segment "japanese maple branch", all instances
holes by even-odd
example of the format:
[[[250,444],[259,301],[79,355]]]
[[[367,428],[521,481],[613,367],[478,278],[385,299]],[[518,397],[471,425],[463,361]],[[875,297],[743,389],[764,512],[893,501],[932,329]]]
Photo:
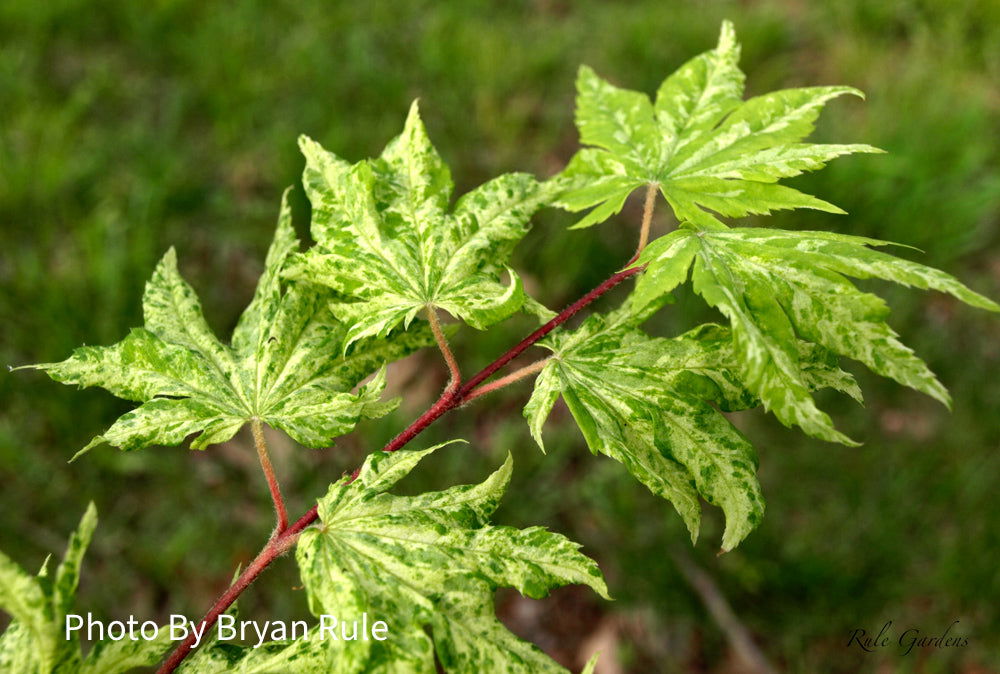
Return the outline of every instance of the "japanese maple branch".
[[[460,387],[448,387],[435,403],[408,427],[387,444],[381,451],[392,452],[401,448],[447,412],[497,387],[488,385],[477,392],[478,386],[529,348],[590,304],[627,279],[641,272],[644,267],[632,267],[616,273],[572,304],[487,366]],[[232,585],[219,597],[200,622],[201,633],[213,626],[219,618],[249,585],[276,559],[294,546],[299,534],[319,517],[315,504],[308,512],[282,531],[273,536]],[[173,672],[192,650],[196,636],[193,632],[181,642],[157,671],[161,674]],[[511,376],[520,374],[520,370],[498,381],[514,381]],[[356,477],[356,471],[350,480]]]
[[[288,519],[286,507],[280,490],[280,486],[275,475],[270,459],[265,439],[263,433],[262,424],[259,419],[253,419],[251,427],[254,440],[261,467],[267,481],[273,502],[277,521],[274,536],[280,535],[288,526]]]

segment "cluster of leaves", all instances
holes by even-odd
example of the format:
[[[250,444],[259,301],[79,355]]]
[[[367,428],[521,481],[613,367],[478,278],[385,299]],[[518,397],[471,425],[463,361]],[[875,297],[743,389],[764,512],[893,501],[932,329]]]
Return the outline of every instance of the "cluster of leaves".
[[[827,161],[846,154],[879,151],[867,145],[804,144],[824,103],[843,94],[861,94],[847,87],[817,87],[780,90],[742,101],[744,74],[738,69],[739,46],[729,22],[723,24],[717,47],[690,60],[662,83],[653,102],[643,93],[617,88],[584,66],[579,73],[576,119],[583,145],[557,180],[563,187],[555,203],[573,212],[593,208],[575,227],[593,226],[617,212],[634,189],[648,185],[658,189],[671,207],[680,227],[648,245],[634,264],[644,269],[621,315],[610,320],[592,319],[573,334],[556,336],[547,343],[556,355],[537,379],[535,393],[524,412],[540,445],[540,426],[559,394],[565,400],[591,448],[621,461],[639,480],[674,503],[695,537],[698,525],[698,495],[722,507],[727,520],[722,549],[731,550],[760,520],[763,504],[755,474],[756,461],[751,446],[717,413],[762,405],[780,420],[824,440],[853,444],[815,404],[810,391],[829,386],[862,400],[858,386],[836,364],[837,355],[856,359],[877,373],[949,403],[948,393],[924,363],[900,342],[887,322],[888,308],[879,297],[859,290],[845,277],[874,278],[945,292],[972,306],[1000,312],[999,306],[943,272],[872,249],[886,243],[872,239],[822,232],[727,227],[719,217],[738,217],[800,207],[842,212],[831,204],[778,183],[779,179],[822,168]],[[704,327],[671,341],[651,339],[635,327],[689,277],[696,293],[730,320],[730,329]]]
[[[527,597],[543,597],[553,588],[572,583],[586,584],[607,599],[607,589],[596,563],[579,552],[579,546],[560,535],[535,527],[521,530],[487,523],[505,491],[512,471],[511,458],[483,482],[403,498],[386,492],[438,446],[423,450],[371,454],[357,476],[334,483],[319,503],[320,525],[306,530],[299,541],[296,555],[312,614],[354,618],[366,613],[388,623],[390,630],[388,640],[334,640],[329,638],[267,643],[257,648],[219,642],[210,643],[185,664],[193,672],[295,671],[300,672],[436,672],[435,659],[448,671],[566,672],[535,646],[516,637],[496,618],[492,599],[498,587],[514,587]]]
[[[358,615],[365,610],[382,617],[395,627],[391,639],[381,642],[349,642],[354,650],[346,659],[360,664],[353,671],[378,671],[390,667],[415,672],[435,672],[435,657],[447,671],[565,671],[535,647],[515,637],[496,619],[492,599],[498,586],[514,587],[526,597],[541,598],[552,588],[572,583],[585,584],[607,599],[607,589],[596,563],[579,552],[579,545],[537,526],[524,530],[487,524],[507,486],[512,470],[511,457],[484,482],[406,498],[384,493],[433,449],[370,455],[356,480],[336,482],[319,502],[321,526],[304,532],[297,547],[297,558],[311,609],[317,615],[337,612]]]
[[[575,331],[555,332],[540,344],[553,353],[540,371],[525,411],[533,437],[542,446],[542,425],[561,396],[591,449],[617,460],[651,491],[673,502],[695,541],[700,525],[700,498],[721,508],[727,521],[721,548],[731,550],[761,521],[764,509],[754,449],[723,413],[761,406],[814,437],[851,444],[813,400],[812,390],[830,387],[861,401],[861,391],[837,360],[847,355],[881,374],[948,403],[945,388],[887,325],[884,301],[855,287],[847,277],[883,279],[947,293],[974,306],[998,312],[999,306],[940,271],[875,250],[881,241],[828,233],[729,227],[722,219],[796,208],[841,212],[831,204],[778,183],[845,154],[878,151],[870,146],[805,144],[824,103],[856,89],[823,87],[782,90],[745,100],[734,29],[725,23],[717,47],[689,61],[663,82],[654,98],[610,85],[585,66],[578,77],[577,120],[583,145],[563,172],[544,183],[527,174],[503,174],[451,203],[451,174],[431,143],[414,103],[402,131],[378,157],[350,164],[303,136],[304,185],[312,206],[311,233],[316,245],[300,253],[285,200],[260,284],[226,346],[210,332],[193,289],[180,277],[172,249],[154,272],[143,298],[145,324],[113,347],[81,347],[66,361],[35,366],[63,383],[100,387],[139,404],[84,449],[104,441],[125,450],[179,443],[194,433],[193,449],[229,440],[246,422],[269,424],[309,447],[323,447],[364,418],[385,414],[394,403],[380,400],[387,364],[431,343],[438,310],[481,330],[523,310],[543,320],[554,314],[526,294],[509,258],[539,207],[591,210],[574,227],[598,224],[618,212],[632,191],[648,185],[664,196],[680,226],[647,246],[634,264],[641,269],[635,289],[617,310],[591,316]],[[306,530],[298,541],[297,558],[314,614],[376,613],[394,627],[387,642],[278,642],[257,650],[215,642],[186,662],[191,671],[262,671],[286,667],[346,671],[435,671],[435,660],[456,671],[551,671],[555,663],[505,630],[493,614],[492,593],[504,585],[535,598],[564,583],[582,583],[607,596],[599,570],[571,541],[538,528],[518,530],[487,523],[510,476],[510,461],[483,483],[407,498],[386,493],[428,451],[370,456],[356,478],[337,481],[318,505],[320,525]],[[729,320],[730,326],[707,324],[672,339],[648,336],[640,327],[690,274],[694,291]]]
[[[590,316],[575,332],[551,336],[543,345],[555,353],[536,380],[534,391],[524,411],[535,439],[542,448],[542,427],[556,400],[562,396],[591,449],[617,460],[653,492],[673,502],[695,541],[700,527],[699,496],[723,509],[727,523],[722,542],[723,549],[731,549],[761,521],[765,504],[756,478],[757,460],[751,444],[721,413],[755,408],[759,402],[740,377],[730,329],[709,323],[673,339],[649,337],[638,326],[651,311],[637,312],[631,302],[610,314]],[[802,343],[802,358],[809,365],[805,375],[810,389],[832,387],[860,400],[861,393],[852,377],[838,368],[826,350]]]
[[[386,492],[440,445],[425,450],[370,454],[357,476],[334,483],[319,503],[320,526],[305,530],[298,544],[297,559],[314,616],[335,615],[346,621],[368,614],[390,625],[387,640],[362,639],[357,626],[348,634],[322,635],[318,623],[310,626],[308,638],[246,646],[219,640],[217,630],[211,631],[204,647],[183,664],[181,671],[202,674],[230,672],[436,672],[436,659],[449,671],[503,671],[566,672],[535,646],[516,637],[494,616],[493,597],[498,587],[513,587],[528,597],[543,597],[553,588],[572,583],[586,584],[607,599],[609,595],[597,563],[580,553],[578,544],[540,527],[522,529],[488,524],[509,482],[513,465],[511,457],[483,482],[403,498]],[[47,572],[47,561],[37,576],[28,575],[0,552],[0,606],[15,619],[0,639],[0,670],[27,674],[52,672],[114,674],[157,663],[171,643],[169,628],[161,628],[148,640],[135,633],[94,643],[84,658],[76,631],[66,640],[66,615],[72,611],[82,559],[97,524],[96,510],[91,503],[53,578]],[[228,615],[237,616],[235,605]]]

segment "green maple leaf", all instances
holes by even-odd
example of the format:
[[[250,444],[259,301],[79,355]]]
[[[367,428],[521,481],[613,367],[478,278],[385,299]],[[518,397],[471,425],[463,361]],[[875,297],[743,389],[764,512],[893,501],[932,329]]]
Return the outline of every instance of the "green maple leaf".
[[[636,263],[649,265],[638,282],[632,299],[638,307],[652,304],[686,280],[690,267],[694,290],[730,319],[742,381],[786,425],[797,425],[814,437],[849,444],[853,441],[834,429],[829,417],[815,406],[798,344],[800,338],[865,364],[873,372],[925,393],[949,405],[948,393],[927,366],[897,339],[897,335],[885,321],[890,310],[880,297],[859,291],[846,277],[882,279],[923,289],[933,289],[950,294],[966,304],[997,312],[1000,306],[968,288],[947,273],[870,248],[888,244],[876,240],[827,232],[791,231],[751,228],[703,228],[687,225],[649,244]]]
[[[272,674],[280,672],[294,672],[298,674],[324,674],[328,672],[350,672],[351,668],[344,659],[352,653],[348,642],[313,637],[271,641],[266,641],[260,644],[244,645],[219,639],[220,631],[218,627],[209,631],[199,649],[184,660],[178,670],[184,674]],[[239,619],[239,612],[235,602],[224,614]],[[317,635],[318,625],[308,625],[308,635]]]
[[[699,496],[722,509],[727,520],[721,548],[731,550],[761,521],[765,505],[756,476],[757,458],[749,441],[719,412],[751,409],[760,403],[741,381],[728,329],[708,324],[674,339],[652,338],[636,327],[649,312],[637,313],[628,305],[607,316],[592,315],[574,332],[554,335],[541,344],[555,353],[536,379],[534,391],[523,412],[537,443],[543,448],[542,427],[559,396],[563,398],[590,448],[617,461],[654,493],[671,501],[696,541],[700,526]],[[802,359],[810,364],[806,375],[811,388],[833,387],[860,398],[854,379],[834,366],[825,351],[802,344]]]
[[[225,642],[216,642],[202,646],[198,651],[183,662],[179,670],[183,674],[272,674],[282,672],[294,672],[298,674],[325,674],[331,672],[352,672],[351,666],[344,660],[345,653],[350,651],[350,647],[343,647],[344,643],[328,639],[320,640],[315,638],[265,642],[260,645],[246,646]],[[319,627],[312,625],[309,631],[314,634]]]
[[[837,213],[843,212],[834,205],[778,183],[779,179],[822,168],[827,161],[846,154],[881,151],[868,145],[810,144],[801,142],[811,131],[824,103],[844,94],[863,95],[851,87],[831,86],[780,90],[742,101],[744,76],[737,65],[740,49],[731,23],[724,21],[717,47],[690,60],[662,83],[653,102],[644,93],[618,88],[601,79],[586,65],[579,70],[576,118],[582,145],[594,146],[578,151],[557,181],[565,188],[555,204],[575,212],[597,206],[574,226],[594,225],[619,212],[630,193],[642,185],[657,185],[680,221],[719,223],[712,211],[727,218],[765,213],[781,209],[808,208]]]
[[[109,429],[89,443],[81,453],[105,441],[126,451],[153,445],[177,445],[194,432],[199,434],[190,445],[197,450],[230,439],[246,422],[260,420],[287,433],[296,441],[310,447],[326,446],[331,438],[349,432],[361,417],[379,417],[393,406],[378,401],[385,382],[384,369],[356,393],[350,392],[359,382],[386,363],[434,341],[425,327],[384,340],[372,340],[358,345],[345,356],[339,355],[347,328],[328,311],[330,293],[318,287],[296,284],[286,290],[280,286],[280,271],[297,245],[285,192],[277,230],[256,293],[233,331],[231,347],[220,342],[208,327],[195,292],[179,274],[173,248],[164,256],[147,285],[143,299],[145,327],[133,329],[123,341],[109,347],[80,347],[64,362],[32,365],[62,383],[103,387],[118,397],[143,403],[117,420]]]
[[[345,656],[351,656],[351,649],[342,641],[316,638],[318,625],[307,625],[306,638],[290,638],[246,645],[223,639],[222,618],[233,618],[232,629],[239,630],[240,613],[238,601],[234,601],[220,618],[215,628],[208,631],[201,646],[182,662],[178,670],[184,674],[270,674],[279,672],[318,673],[350,671],[350,666],[344,667]],[[289,638],[293,629],[290,623],[280,621],[275,625],[263,627],[271,633],[280,625],[287,629]],[[239,576],[239,567],[232,578],[234,582]]]
[[[528,232],[531,215],[550,199],[550,186],[540,184],[530,175],[519,173],[501,175],[460,198],[450,213],[448,207],[453,187],[450,172],[430,142],[414,102],[401,135],[389,143],[380,157],[351,165],[304,136],[299,142],[307,161],[303,181],[313,207],[312,234],[318,245],[299,257],[287,275],[327,285],[339,294],[332,311],[351,326],[345,345],[365,336],[383,336],[400,324],[408,325],[425,307],[437,307],[481,330],[523,308],[543,316],[549,313],[524,294],[519,277],[506,266],[513,246]],[[508,286],[501,283],[504,271],[512,277]]]
[[[72,611],[83,557],[93,535],[97,522],[96,508],[91,503],[72,537],[54,577],[48,574],[48,559],[36,577],[27,573],[0,552],[0,608],[12,615],[12,622],[0,637],[0,671],[22,674],[47,674],[55,671],[88,674],[113,674],[156,664],[169,644],[169,630],[159,630],[157,637],[151,640],[140,639],[106,640],[95,643],[85,658],[81,653],[78,632],[74,631],[66,638],[66,615]]]
[[[539,527],[521,529],[487,524],[510,479],[511,458],[484,482],[403,498],[385,492],[432,450],[370,454],[355,481],[341,480],[319,502],[320,526],[304,531],[298,543],[297,557],[313,614],[345,615],[350,621],[364,612],[389,623],[389,640],[382,642],[351,641],[357,652],[350,662],[366,663],[367,671],[435,672],[435,655],[446,671],[532,672],[564,671],[532,645],[518,639],[496,619],[492,598],[497,587],[509,586],[534,599],[545,595],[551,588],[571,583],[586,584],[606,598],[607,590],[597,565],[579,552],[577,544]]]

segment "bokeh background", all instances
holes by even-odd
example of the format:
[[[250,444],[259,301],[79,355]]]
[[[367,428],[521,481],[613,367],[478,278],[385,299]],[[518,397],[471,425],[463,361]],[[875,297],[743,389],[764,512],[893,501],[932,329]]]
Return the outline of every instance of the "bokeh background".
[[[572,116],[574,71],[583,62],[623,86],[650,91],[685,59],[713,46],[722,18],[736,21],[750,95],[789,85],[851,84],[868,92],[868,102],[841,100],[829,105],[815,137],[824,141],[873,143],[890,154],[847,158],[792,183],[846,208],[849,217],[799,212],[766,220],[778,227],[825,229],[882,237],[921,248],[903,254],[944,268],[993,298],[1000,297],[1000,4],[991,0],[666,2],[511,1],[502,3],[119,0],[8,1],[0,4],[0,362],[13,365],[62,359],[78,344],[111,344],[139,323],[142,283],[169,244],[179,248],[182,271],[201,294],[210,323],[226,336],[252,292],[285,185],[297,183],[302,166],[295,140],[302,131],[351,160],[372,155],[400,128],[410,100],[420,96],[425,119],[462,192],[500,172],[523,169],[546,177],[559,169],[578,146]],[[1000,527],[995,486],[1000,473],[1000,322],[940,296],[873,284],[894,306],[893,325],[940,376],[955,398],[953,411],[856,368],[867,395],[866,407],[824,396],[840,427],[866,444],[855,450],[811,440],[758,412],[735,419],[759,449],[768,512],[761,527],[733,553],[716,556],[722,518],[711,510],[699,544],[692,548],[675,513],[608,459],[590,456],[564,409],[548,424],[548,456],[535,449],[520,414],[529,387],[516,387],[441,421],[418,444],[465,436],[473,445],[440,451],[403,488],[413,490],[481,479],[512,450],[516,475],[497,520],[510,526],[547,525],[581,542],[606,570],[615,603],[569,587],[538,603],[500,593],[501,618],[568,666],[578,666],[595,646],[605,651],[604,672],[751,672],[738,636],[747,634],[773,669],[798,672],[1000,672]],[[125,455],[106,447],[69,466],[67,458],[130,406],[99,390],[75,391],[30,372],[0,374],[0,548],[29,568],[61,549],[89,499],[97,502],[102,522],[85,566],[78,607],[103,617],[199,615],[267,536],[271,525],[268,498],[247,436],[202,453],[164,447]],[[538,299],[558,308],[612,272],[633,250],[639,205],[631,203],[615,221],[581,233],[566,231],[572,215],[546,210],[514,256]],[[273,433],[275,462],[294,511],[302,511],[325,486],[416,416],[446,383],[436,352],[426,352],[392,367],[392,387],[406,399],[394,416],[364,425],[332,449],[310,452]],[[240,601],[245,616],[293,619],[306,613],[293,562],[285,559]],[[933,637],[956,621],[967,647],[866,653],[844,646],[854,628],[875,632],[890,619],[895,633],[912,626]],[[453,341],[469,372],[520,338],[529,324],[516,319],[484,335],[465,328]],[[673,335],[715,315],[683,292],[654,329]],[[304,237],[308,207],[299,189],[293,205]],[[728,621],[709,609],[721,600],[732,610]],[[657,232],[673,226],[661,202]]]

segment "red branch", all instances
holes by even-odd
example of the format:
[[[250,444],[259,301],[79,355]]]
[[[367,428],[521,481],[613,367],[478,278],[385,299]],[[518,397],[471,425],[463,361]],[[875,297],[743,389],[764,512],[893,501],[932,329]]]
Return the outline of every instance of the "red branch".
[[[478,386],[522,353],[597,299],[625,280],[641,272],[644,267],[633,267],[616,273],[572,304],[483,369],[460,388],[449,387],[430,408],[385,446],[381,451],[392,452],[401,448],[447,412],[463,404]],[[318,510],[315,504],[310,510],[284,530],[273,537],[230,587],[216,601],[199,624],[203,634],[215,624],[218,619],[250,584],[277,558],[289,550],[295,543],[300,533],[318,518]],[[174,671],[192,650],[195,638],[192,633],[176,648],[158,670],[158,674],[167,674]],[[356,470],[351,479],[357,476]]]

